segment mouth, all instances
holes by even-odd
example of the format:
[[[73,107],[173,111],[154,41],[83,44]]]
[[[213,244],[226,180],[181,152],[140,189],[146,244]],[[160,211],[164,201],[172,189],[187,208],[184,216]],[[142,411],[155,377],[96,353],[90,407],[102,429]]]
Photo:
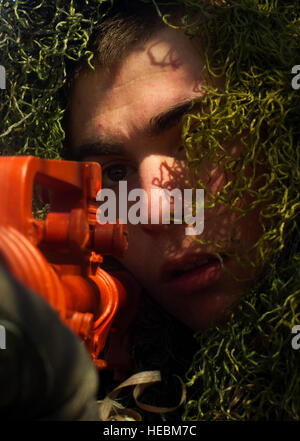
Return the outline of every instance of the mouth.
[[[221,261],[215,255],[209,254],[201,254],[199,255],[195,255],[187,256],[167,262],[163,267],[162,271],[163,289],[175,293],[190,294],[202,290],[214,284],[220,278],[222,271]],[[226,259],[225,256],[221,256],[223,263]]]

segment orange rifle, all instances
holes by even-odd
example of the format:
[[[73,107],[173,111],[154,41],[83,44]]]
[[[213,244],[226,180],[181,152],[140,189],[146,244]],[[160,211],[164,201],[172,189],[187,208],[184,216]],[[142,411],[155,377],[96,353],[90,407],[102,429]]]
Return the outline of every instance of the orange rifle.
[[[0,261],[16,279],[41,296],[57,311],[61,320],[74,331],[84,343],[98,369],[111,369],[115,371],[115,378],[122,377],[130,368],[125,346],[128,341],[128,330],[137,311],[138,299],[138,287],[126,272],[118,274],[126,285],[126,290],[118,279],[101,268],[104,254],[121,257],[127,247],[127,226],[118,223],[101,225],[96,221],[96,195],[101,189],[101,167],[98,163],[48,160],[30,156],[20,157],[0,157]],[[32,207],[34,188],[44,195],[44,201],[50,202],[50,210],[44,220],[35,218]],[[109,355],[108,359],[99,358],[105,349]],[[107,341],[111,346],[107,351]]]

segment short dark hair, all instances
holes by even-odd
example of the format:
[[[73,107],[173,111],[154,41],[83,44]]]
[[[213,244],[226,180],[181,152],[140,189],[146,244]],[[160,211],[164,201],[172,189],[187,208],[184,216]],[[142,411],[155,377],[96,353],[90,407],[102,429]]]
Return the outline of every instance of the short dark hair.
[[[163,7],[157,8],[152,3],[144,4],[139,1],[127,1],[116,2],[115,5],[94,29],[90,37],[88,47],[89,51],[93,53],[93,65],[110,68],[120,63],[131,51],[137,44],[142,44],[146,43],[155,31],[167,26],[164,22],[162,17],[166,12],[172,16],[172,20],[178,20],[181,13],[181,8],[172,6],[167,9]],[[87,68],[87,58],[77,65],[76,73],[83,68]]]

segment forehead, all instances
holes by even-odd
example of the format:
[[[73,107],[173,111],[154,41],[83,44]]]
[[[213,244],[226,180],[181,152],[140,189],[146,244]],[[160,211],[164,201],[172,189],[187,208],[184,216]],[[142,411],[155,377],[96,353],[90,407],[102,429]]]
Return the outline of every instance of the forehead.
[[[203,95],[206,83],[202,75],[203,63],[200,56],[189,40],[182,32],[167,28],[157,32],[142,46],[137,45],[118,67],[110,71],[98,67],[96,71],[82,72],[77,79],[74,86],[71,99],[71,141],[74,148],[83,143],[94,142],[98,135],[102,137],[114,138],[117,143],[125,143],[141,132],[151,118],[187,100]]]

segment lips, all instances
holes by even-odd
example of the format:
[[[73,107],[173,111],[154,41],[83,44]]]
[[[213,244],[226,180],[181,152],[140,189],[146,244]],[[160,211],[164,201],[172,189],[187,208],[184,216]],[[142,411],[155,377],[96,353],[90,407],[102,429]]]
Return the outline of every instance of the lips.
[[[191,255],[168,261],[163,267],[161,276],[162,276],[163,283],[162,287],[164,292],[172,292],[185,295],[191,294],[205,289],[214,284],[220,278],[222,271],[222,267],[220,261],[213,254],[201,254],[199,255]]]

